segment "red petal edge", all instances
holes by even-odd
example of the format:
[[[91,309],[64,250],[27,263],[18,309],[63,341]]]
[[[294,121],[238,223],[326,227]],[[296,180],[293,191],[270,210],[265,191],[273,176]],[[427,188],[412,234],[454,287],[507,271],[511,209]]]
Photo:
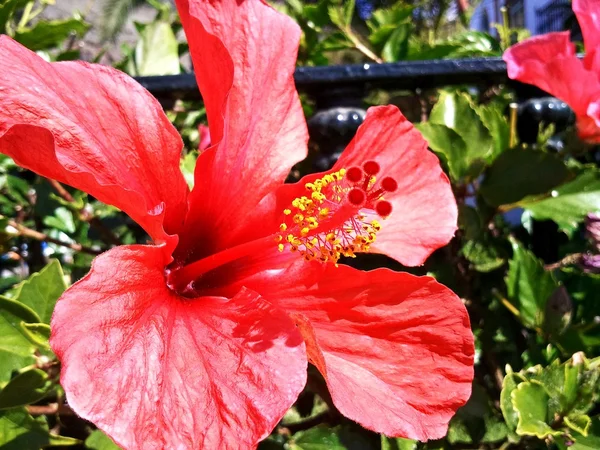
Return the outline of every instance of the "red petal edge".
[[[583,35],[586,54],[585,53],[584,63],[588,69],[594,70],[600,75],[600,55],[597,54],[600,52],[600,0],[573,0],[572,7],[575,13]]]
[[[441,438],[446,435],[449,422],[455,412],[470,398],[474,358],[474,342],[467,311],[458,297],[450,290],[429,277],[420,277],[383,269],[365,272],[341,265],[337,268],[313,262],[298,261],[287,269],[266,271],[240,283],[257,291],[264,297],[292,315],[305,339],[310,362],[317,366],[325,378],[334,403],[343,414],[369,429],[391,436],[400,436],[422,441]]]
[[[0,36],[0,66],[9,69],[0,71],[0,152],[12,157],[19,165],[46,177],[58,180],[87,192],[103,202],[116,206],[128,214],[157,241],[165,241],[166,233],[175,234],[181,225],[186,211],[187,186],[179,168],[179,163],[182,141],[154,97],[128,76],[112,68],[80,62],[49,63],[6,36]]]
[[[179,298],[166,288],[163,273],[166,258],[161,247],[137,246],[121,246],[96,258],[88,275],[65,292],[58,302],[52,320],[51,346],[62,363],[61,383],[66,392],[68,403],[76,413],[96,424],[125,449],[160,449],[203,448],[237,449],[252,448],[269,433],[296,399],[306,380],[306,355],[301,336],[290,319],[254,292],[244,289],[230,300],[214,297],[197,298],[192,301]]]
[[[570,41],[569,32],[560,32],[533,37],[511,47],[504,53],[503,58],[506,63],[509,77],[529,84],[534,85],[566,102],[574,111],[577,117],[577,126],[580,137],[585,140],[596,141],[600,135],[600,131],[593,120],[588,114],[589,105],[600,97],[600,79],[597,73],[586,69],[583,62],[576,57],[574,45]]]
[[[289,17],[279,13],[260,0],[226,0],[215,2],[178,0],[177,4],[188,40],[199,86],[205,100],[213,146],[202,154],[198,160],[195,173],[195,186],[190,198],[190,209],[178,256],[190,261],[230,246],[248,224],[235,218],[247,216],[265,196],[283,182],[294,164],[306,157],[308,136],[302,108],[295,88],[293,76],[301,30]]]

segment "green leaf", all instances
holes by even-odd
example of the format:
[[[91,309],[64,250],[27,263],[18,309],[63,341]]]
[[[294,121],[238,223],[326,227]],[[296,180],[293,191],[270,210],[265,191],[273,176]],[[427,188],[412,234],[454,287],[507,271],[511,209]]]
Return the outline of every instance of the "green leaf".
[[[408,39],[412,30],[412,25],[408,23],[396,26],[385,43],[382,50],[381,55],[384,61],[389,62],[395,62],[404,59],[408,51]]]
[[[194,173],[198,156],[198,151],[193,151],[187,153],[180,161],[180,168],[189,187],[192,189],[194,184]]]
[[[72,18],[64,20],[40,21],[32,28],[28,30],[17,32],[14,37],[18,42],[30,49],[36,51],[50,49],[58,46],[73,34],[80,36],[84,35],[91,26],[80,18]]]
[[[596,450],[600,449],[600,416],[594,416],[591,421],[587,436],[582,435],[577,433],[573,433],[573,437],[575,441],[574,445],[567,447],[571,450]]]
[[[587,414],[594,406],[600,379],[600,367],[588,359],[581,353],[577,353],[568,361],[561,364],[557,359],[546,367],[537,365],[515,374],[508,365],[501,397],[501,407],[508,426],[513,429],[516,421],[516,430],[519,435],[534,435],[541,439],[549,435],[558,436],[565,433],[575,433],[586,434],[591,425]]]
[[[588,436],[588,431],[591,426],[591,420],[589,416],[585,415],[578,415],[574,416],[568,416],[564,418],[564,422],[570,429],[575,431],[579,433],[584,436]]]
[[[369,448],[369,445],[361,435],[346,427],[340,426],[329,428],[323,425],[322,425],[294,434],[288,444],[289,450],[356,450]]]
[[[563,416],[569,413],[577,398],[578,394],[578,382],[579,372],[582,366],[576,366],[569,362],[562,364],[555,360],[552,364],[542,370],[534,379],[543,385],[550,398],[548,402],[548,413],[549,417]]]
[[[384,26],[389,26],[394,27],[398,25],[412,21],[412,13],[415,8],[411,5],[407,5],[399,2],[388,8],[381,8],[374,11],[371,18],[368,20],[367,24],[373,33],[374,32]]]
[[[392,438],[381,435],[381,450],[417,450],[417,441],[403,438]]]
[[[518,383],[526,380],[519,374],[513,372],[509,365],[508,367],[507,365],[506,376],[504,377],[502,389],[500,396],[500,407],[510,434],[511,440],[516,442],[519,438],[515,436],[519,416],[512,402],[512,393],[517,387]]]
[[[25,321],[32,323],[44,323],[49,324],[52,313],[57,300],[66,288],[66,284],[64,280],[64,275],[60,263],[56,260],[50,260],[52,261],[39,272],[32,275],[17,287],[14,299],[27,306],[37,313],[39,320],[31,321]]]
[[[596,170],[586,170],[573,180],[558,187],[552,191],[549,197],[542,199],[526,199],[520,202],[520,206],[529,210],[533,218],[540,220],[554,220],[562,229],[568,229],[577,226],[589,212],[600,211],[600,171]]]
[[[138,42],[135,49],[135,65],[137,75],[145,76],[148,75],[172,75],[180,73],[180,66],[177,40],[173,31],[170,23],[162,21],[157,21],[150,24],[146,25],[141,34],[141,38]]]
[[[52,434],[49,434],[48,445],[49,447],[58,446],[60,447],[65,446],[72,446],[79,445],[83,442],[81,440],[65,436],[56,435]]]
[[[59,230],[67,234],[73,234],[76,230],[76,226],[73,218],[73,214],[70,210],[65,207],[59,207],[54,211],[54,215],[44,217],[43,221],[46,226],[50,228],[54,228]]]
[[[513,256],[509,263],[509,270],[506,279],[508,297],[520,312],[520,318],[524,325],[534,328],[541,327],[544,322],[544,314],[547,302],[550,297],[558,287],[558,283],[550,272],[546,271],[541,261],[531,252],[525,249],[515,240],[511,240]]]
[[[453,445],[460,444],[487,443],[502,441],[506,439],[508,431],[506,424],[492,406],[491,400],[483,387],[477,383],[473,383],[473,388],[471,396],[466,404],[461,408],[457,412],[450,422],[447,438],[448,442]]]
[[[485,234],[482,238],[475,240],[468,240],[459,252],[470,262],[473,269],[479,272],[490,272],[504,265],[505,261],[502,250]]]
[[[11,19],[15,11],[20,8],[22,8],[31,0],[3,0],[0,4],[0,34],[6,34],[7,30],[6,25]]]
[[[303,6],[301,14],[316,27],[323,27],[329,24],[329,17],[327,9],[328,0],[322,0],[315,4],[303,4]]]
[[[345,25],[349,26],[351,25],[354,12],[355,8],[355,0],[347,0],[343,3],[345,3],[343,11],[343,16]]]
[[[346,447],[342,443],[336,429],[328,428],[324,426],[318,426],[307,430],[296,433],[288,444],[291,450],[346,450]]]
[[[135,3],[139,3],[139,1],[135,2],[134,0],[104,0],[103,5],[101,27],[101,35],[102,41],[106,41],[115,37],[121,30],[127,21],[130,10]]]
[[[514,203],[530,195],[542,194],[564,182],[570,173],[562,161],[553,155],[529,148],[525,149],[515,148],[503,152],[494,162],[487,173],[480,189],[481,194],[488,203],[494,206]],[[537,175],[532,176],[533,172]]]
[[[456,181],[464,177],[469,174],[469,166],[468,161],[465,157],[467,151],[465,141],[453,130],[444,125],[435,124],[430,122],[423,122],[415,125],[427,141],[431,149],[447,163],[451,178]]]
[[[29,341],[20,325],[22,321],[29,322],[39,322],[39,317],[28,307],[11,299],[0,296],[0,383],[5,382],[9,380],[13,371],[34,363],[33,354],[35,350],[35,346]]]
[[[24,332],[25,336],[29,339],[31,343],[39,348],[48,349],[50,348],[49,343],[50,334],[51,330],[49,325],[41,323],[29,323],[21,322],[21,327]]]
[[[36,402],[45,397],[52,388],[53,384],[44,371],[37,369],[32,369],[21,373],[12,379],[0,392],[0,409],[5,409],[28,405]]]
[[[465,151],[460,153],[452,152],[456,162],[448,158],[449,165],[455,164],[459,167],[467,167],[465,175],[475,176],[480,173],[487,161],[493,154],[494,143],[490,133],[483,123],[474,106],[471,99],[468,95],[460,93],[443,91],[438,101],[432,110],[429,119],[432,124],[443,125],[453,130],[461,137],[465,144]],[[443,152],[449,154],[450,150]]]
[[[113,441],[100,430],[94,430],[89,436],[86,440],[85,443],[86,448],[92,450],[120,450],[120,447],[116,445]]]
[[[522,435],[531,435],[543,439],[550,435],[561,435],[560,431],[553,430],[548,423],[548,405],[549,397],[542,385],[532,382],[523,382],[513,391],[511,396],[513,405],[518,415],[517,434]]]
[[[493,139],[494,148],[493,153],[494,157],[496,157],[509,148],[510,128],[508,121],[502,112],[501,107],[497,104],[489,104],[487,105],[481,105],[477,107],[477,112],[483,123],[490,133]]]
[[[489,34],[477,31],[468,31],[457,35],[450,39],[449,42],[456,45],[456,50],[452,55],[453,57],[480,56],[499,56],[503,53],[497,40],[490,35]]]
[[[12,410],[0,411],[0,448],[3,450],[39,450],[43,447],[49,444],[50,436],[47,423],[43,417],[34,418],[23,409],[10,409]]]

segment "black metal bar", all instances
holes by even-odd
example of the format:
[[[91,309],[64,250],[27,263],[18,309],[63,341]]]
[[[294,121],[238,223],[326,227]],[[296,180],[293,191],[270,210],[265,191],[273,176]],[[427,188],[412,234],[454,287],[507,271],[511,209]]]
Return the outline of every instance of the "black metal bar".
[[[396,62],[398,63],[344,65],[312,67],[298,67],[295,73],[296,86],[299,91],[311,94],[317,94],[329,88],[350,87],[365,89],[381,88],[392,89],[405,89],[428,88],[462,84],[479,84],[490,85],[507,81],[506,65],[501,58],[469,58],[460,59]],[[187,98],[192,99],[200,97],[194,75],[190,73],[180,75],[140,77],[136,79],[154,95],[160,99]]]

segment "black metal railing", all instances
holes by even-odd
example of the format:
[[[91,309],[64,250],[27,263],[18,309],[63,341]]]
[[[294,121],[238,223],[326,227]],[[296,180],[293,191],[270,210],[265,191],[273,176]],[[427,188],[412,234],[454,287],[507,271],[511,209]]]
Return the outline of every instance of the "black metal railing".
[[[380,89],[403,89],[410,90],[462,84],[477,85],[491,85],[507,82],[506,65],[499,56],[492,58],[477,58],[419,61],[412,61],[378,64],[365,63],[361,64],[311,67],[298,67],[294,75],[298,91],[318,96],[333,88],[351,88],[359,90]],[[190,74],[140,77],[136,79],[154,95],[161,100],[175,99],[179,98],[198,99],[200,96],[194,75]]]
[[[316,103],[315,114],[307,120],[312,141],[321,150],[312,163],[314,170],[324,170],[333,164],[364,118],[364,98],[371,91],[378,89],[390,91],[411,91],[421,95],[429,89],[448,86],[462,85],[479,88],[481,93],[491,86],[508,83],[515,89],[521,104],[519,108],[519,122],[524,142],[535,141],[539,122],[556,123],[561,128],[574,121],[574,116],[565,103],[551,97],[536,88],[510,80],[507,75],[505,62],[499,57],[412,61],[379,64],[371,63],[296,68],[294,76],[298,91],[306,94]],[[179,75],[138,77],[137,80],[168,108],[176,99],[200,100],[201,96],[193,73]],[[411,115],[410,101],[408,107],[400,109],[413,121],[420,121],[419,113]]]

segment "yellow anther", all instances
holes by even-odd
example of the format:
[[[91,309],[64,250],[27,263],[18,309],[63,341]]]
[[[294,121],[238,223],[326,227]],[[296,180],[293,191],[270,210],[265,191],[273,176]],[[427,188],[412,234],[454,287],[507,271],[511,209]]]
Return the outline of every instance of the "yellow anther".
[[[281,235],[277,235],[275,238],[275,242],[281,242],[283,239]]]
[[[339,217],[339,207],[345,204],[348,192],[356,185],[345,180],[346,170],[340,169],[304,185],[306,195],[299,196],[292,201],[290,209],[284,209],[284,215],[291,217],[280,224],[280,234],[277,240],[279,250],[287,248],[293,252],[298,252],[306,261],[315,260],[336,265],[341,256],[354,257],[356,253],[368,251],[370,246],[374,241],[377,232],[381,230],[381,225],[377,220],[367,219],[373,215],[370,205],[354,212],[350,210],[347,219],[342,222],[338,221],[332,222],[332,218]],[[375,184],[375,177],[369,177],[369,189]]]
[[[316,192],[312,192],[311,197],[315,202],[322,202],[326,197],[322,193],[318,192],[314,191]]]
[[[284,244],[279,244],[278,247],[279,252],[283,252],[284,248]]]

